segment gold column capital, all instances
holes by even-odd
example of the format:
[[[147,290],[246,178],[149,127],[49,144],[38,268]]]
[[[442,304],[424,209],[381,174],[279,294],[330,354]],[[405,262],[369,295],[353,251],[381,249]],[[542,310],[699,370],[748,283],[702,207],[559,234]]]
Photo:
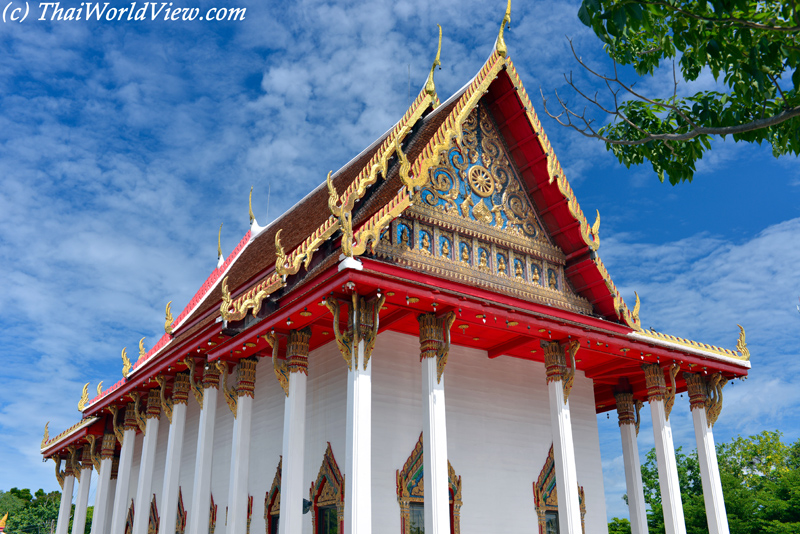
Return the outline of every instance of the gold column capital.
[[[544,353],[547,381],[548,384],[556,381],[561,381],[563,389],[564,403],[567,403],[574,382],[575,368],[575,357],[580,347],[579,341],[575,340],[570,340],[566,343],[552,342],[541,340],[540,345]]]
[[[648,401],[651,402],[659,400],[663,401],[666,393],[666,386],[665,379],[662,368],[656,364],[646,364],[646,363],[641,366],[644,372],[646,382]]]
[[[705,409],[707,397],[707,389],[705,380],[701,374],[687,372],[683,372],[683,377],[687,386],[691,410],[700,409]]]
[[[100,456],[101,460],[109,459],[114,457],[116,446],[116,438],[114,434],[104,434],[101,447]]]
[[[418,316],[419,328],[420,352],[420,361],[426,358],[437,358],[437,383],[440,383],[448,359],[450,347],[450,330],[455,321],[456,317],[455,313],[451,311],[440,317],[433,313],[422,314]]]
[[[189,391],[193,388],[192,387],[190,376],[187,372],[180,372],[175,375],[172,387],[172,405],[179,404],[187,404]]]
[[[158,419],[161,415],[161,400],[162,388],[158,387],[157,388],[153,388],[148,391],[148,396],[146,412],[146,419]]]
[[[239,360],[237,367],[237,375],[236,388],[237,396],[240,397],[246,396],[254,399],[254,394],[256,375],[256,368],[258,361],[258,357],[251,357]]]
[[[299,372],[308,375],[308,361],[309,347],[311,335],[311,329],[307,327],[301,330],[292,330],[289,335],[287,346],[286,357],[289,373]]]

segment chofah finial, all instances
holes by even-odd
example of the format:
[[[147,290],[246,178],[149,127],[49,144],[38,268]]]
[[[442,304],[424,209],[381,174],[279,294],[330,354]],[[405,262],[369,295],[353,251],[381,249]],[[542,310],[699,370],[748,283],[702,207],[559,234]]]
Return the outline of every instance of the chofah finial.
[[[442,30],[441,25],[437,24],[439,31],[438,47],[436,56],[431,68],[431,70],[425,86],[426,93],[432,96],[436,96],[436,92],[434,80],[434,72],[437,66],[441,69],[440,55],[441,51],[442,39]]]
[[[255,217],[252,208],[252,202],[253,186],[251,186],[249,197],[249,221],[251,225],[255,221]]]
[[[504,41],[504,30],[506,26],[510,25],[511,18],[510,17],[511,4],[511,0],[508,0],[507,7],[500,28],[498,36],[496,42],[496,51],[501,57],[506,57],[507,53],[507,49],[506,45]]]
[[[219,228],[218,237],[218,262],[217,267],[219,268],[223,265],[224,261],[221,248],[221,230],[224,223],[221,223]]]

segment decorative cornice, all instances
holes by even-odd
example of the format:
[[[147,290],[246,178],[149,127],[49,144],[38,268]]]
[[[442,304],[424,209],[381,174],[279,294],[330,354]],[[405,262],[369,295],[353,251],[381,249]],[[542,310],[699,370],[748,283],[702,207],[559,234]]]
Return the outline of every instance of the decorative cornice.
[[[299,330],[291,330],[287,344],[286,359],[289,373],[298,373],[308,374],[308,359],[310,338],[312,333],[310,327]]]
[[[146,419],[158,419],[161,415],[161,388],[153,388],[148,391],[148,397],[146,411]]]
[[[634,398],[632,393],[621,392],[614,395],[616,402],[616,407],[618,414],[618,423],[621,428],[624,425],[634,425],[636,422],[636,418],[634,406]]]
[[[571,340],[564,344],[541,340],[540,345],[543,350],[546,369],[547,383],[558,381],[562,382],[564,401],[566,405],[574,382],[575,364],[575,356],[580,346],[578,340]]]
[[[237,366],[237,371],[236,392],[238,397],[246,396],[254,399],[254,394],[256,375],[256,368],[258,361],[257,357],[240,359]]]
[[[202,384],[204,389],[212,388],[217,389],[219,388],[220,378],[220,369],[215,365],[210,363],[206,363],[204,367],[203,372]]]

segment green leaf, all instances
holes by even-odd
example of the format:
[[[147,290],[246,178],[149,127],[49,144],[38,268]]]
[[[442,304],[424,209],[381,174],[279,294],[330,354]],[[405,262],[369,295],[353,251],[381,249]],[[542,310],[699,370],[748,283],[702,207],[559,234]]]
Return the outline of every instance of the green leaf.
[[[795,91],[799,91],[800,93],[800,68],[796,68],[792,76],[792,80],[794,87]]]
[[[591,18],[586,7],[585,3],[582,3],[578,11],[578,17],[581,22],[585,25],[591,27]]]

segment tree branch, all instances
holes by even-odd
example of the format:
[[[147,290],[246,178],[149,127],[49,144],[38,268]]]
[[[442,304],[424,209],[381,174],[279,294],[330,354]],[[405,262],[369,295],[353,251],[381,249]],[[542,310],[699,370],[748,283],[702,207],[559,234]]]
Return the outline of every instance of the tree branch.
[[[757,23],[735,17],[717,18],[701,15],[684,10],[673,5],[667,2],[659,1],[636,0],[623,2],[620,5],[631,3],[664,7],[693,19],[717,24],[732,25],[737,25],[752,29],[790,33],[800,31],[800,26],[776,26]]]

